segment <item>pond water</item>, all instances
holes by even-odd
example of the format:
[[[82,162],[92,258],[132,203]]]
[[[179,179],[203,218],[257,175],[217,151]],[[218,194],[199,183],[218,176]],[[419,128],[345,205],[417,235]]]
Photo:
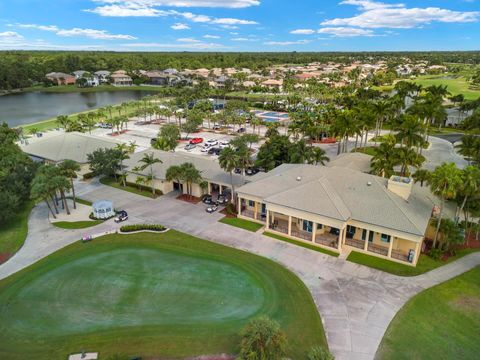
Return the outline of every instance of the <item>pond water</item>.
[[[0,123],[5,122],[11,127],[26,124],[32,123],[62,115],[66,115],[98,108],[109,105],[113,105],[132,100],[137,100],[153,93],[149,91],[142,91],[126,90],[124,91],[107,91],[87,93],[62,93],[32,92],[0,96]]]

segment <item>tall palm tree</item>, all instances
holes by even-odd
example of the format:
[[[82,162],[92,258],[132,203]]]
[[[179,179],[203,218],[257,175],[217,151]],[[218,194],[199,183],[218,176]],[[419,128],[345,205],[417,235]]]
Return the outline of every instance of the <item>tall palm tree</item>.
[[[415,182],[420,182],[420,186],[423,187],[423,185],[426,181],[427,183],[430,176],[430,172],[428,170],[424,169],[418,169],[412,176]]]
[[[64,129],[65,131],[69,131],[70,119],[67,115],[59,115],[61,116],[57,116],[56,123],[59,127]]]
[[[126,178],[125,169],[123,164],[124,160],[126,160],[130,158],[129,156],[130,150],[128,145],[124,143],[120,143],[116,145],[115,149],[119,151],[120,168],[122,177],[122,182],[124,187],[126,187]]]
[[[145,154],[142,159],[141,158],[139,162],[144,164],[140,166],[140,170],[144,170],[148,167],[150,170],[149,176],[149,180],[151,185],[152,193],[152,195],[155,195],[155,191],[154,182],[155,177],[154,176],[153,165],[157,163],[162,163],[164,162],[160,159],[155,157],[154,153],[153,152],[149,154]]]
[[[475,158],[480,160],[480,137],[473,135],[464,135],[462,138],[461,143],[455,146],[460,154],[467,159],[469,166]]]
[[[51,196],[51,193],[46,176],[37,174],[32,181],[31,185],[30,194],[30,198],[34,200],[34,201],[38,201],[43,200],[46,204],[54,219],[56,219],[56,215],[53,209],[48,200]]]
[[[233,171],[240,165],[238,156],[236,152],[233,148],[227,147],[220,152],[219,159],[219,164],[222,169],[230,174],[231,190],[231,198],[232,204],[234,204],[235,198],[234,192]]]
[[[318,165],[319,164],[324,165],[330,160],[328,156],[326,156],[326,153],[322,148],[318,147],[313,147],[308,155],[307,162],[310,164]]]
[[[187,187],[187,192],[188,196],[192,197],[192,186],[194,183],[199,184],[202,182],[202,177],[200,171],[197,169],[195,167],[192,163],[185,163],[180,166],[182,171],[184,180],[185,180]]]
[[[397,165],[397,160],[395,157],[395,147],[396,143],[394,137],[390,135],[386,137],[378,147],[374,148],[374,155],[371,161],[372,172],[377,175],[384,177],[389,177],[394,174],[394,166]]]
[[[444,163],[433,171],[428,181],[431,189],[434,194],[440,197],[441,201],[440,213],[436,228],[433,244],[433,248],[435,249],[443,215],[444,205],[446,199],[450,199],[455,197],[462,184],[462,172],[458,169],[454,163]]]
[[[468,166],[462,170],[462,183],[461,187],[459,191],[459,195],[463,196],[463,200],[459,209],[458,210],[457,215],[455,219],[455,223],[458,224],[459,217],[463,210],[467,202],[468,198],[479,194],[480,190],[480,168],[473,166]]]
[[[78,177],[77,176],[77,172],[81,169],[80,165],[76,162],[72,160],[67,159],[62,162],[59,166],[62,175],[63,175],[70,179],[70,186],[72,191],[73,205],[74,209],[76,209],[76,200],[75,189],[73,179]]]
[[[171,182],[175,181],[180,185],[178,186],[182,186],[183,177],[184,175],[183,170],[180,166],[174,165],[168,168],[166,172],[166,180]]]
[[[424,144],[424,140],[422,135],[424,131],[424,126],[422,122],[416,117],[411,115],[402,115],[401,117],[402,121],[400,125],[397,130],[396,137],[399,142],[404,146],[410,148],[414,146],[418,148]]]

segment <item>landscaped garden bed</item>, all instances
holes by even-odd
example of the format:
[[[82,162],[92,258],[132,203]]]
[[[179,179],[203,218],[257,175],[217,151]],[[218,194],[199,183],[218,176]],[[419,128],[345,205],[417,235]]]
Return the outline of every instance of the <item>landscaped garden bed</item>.
[[[62,221],[51,222],[56,227],[64,229],[80,229],[89,228],[100,224],[104,222],[103,220],[93,220],[89,221],[78,221],[74,222]]]
[[[143,186],[139,186],[135,184],[130,183],[126,183],[126,187],[113,178],[104,177],[99,180],[103,184],[109,186],[132,193],[143,196],[155,199],[164,194],[159,190],[155,190],[155,195],[152,191],[151,188]]]
[[[144,231],[155,232],[166,232],[168,229],[162,225],[156,224],[136,224],[132,225],[125,225],[120,228],[120,232],[125,233],[140,232]]]

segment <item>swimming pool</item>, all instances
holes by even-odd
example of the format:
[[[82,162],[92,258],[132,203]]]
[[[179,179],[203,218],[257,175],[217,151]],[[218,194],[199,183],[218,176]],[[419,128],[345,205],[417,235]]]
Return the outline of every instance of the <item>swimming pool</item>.
[[[265,122],[272,122],[285,121],[289,120],[289,116],[288,113],[284,113],[272,111],[268,111],[254,110],[253,112],[256,116],[260,118]]]

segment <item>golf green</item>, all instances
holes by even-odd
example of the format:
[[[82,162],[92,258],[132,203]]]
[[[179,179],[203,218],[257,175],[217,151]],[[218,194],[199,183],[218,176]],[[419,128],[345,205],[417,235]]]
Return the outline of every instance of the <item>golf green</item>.
[[[50,256],[36,264],[0,282],[0,358],[11,359],[65,359],[67,354],[85,349],[101,352],[103,356],[118,353],[132,355],[177,357],[237,351],[240,330],[251,318],[265,314],[279,322],[289,338],[289,354],[295,358],[302,358],[306,349],[314,345],[326,345],[321,322],[309,292],[297,277],[279,265],[263,258],[198,239],[175,231],[162,234],[109,235],[86,244],[76,243]]]

